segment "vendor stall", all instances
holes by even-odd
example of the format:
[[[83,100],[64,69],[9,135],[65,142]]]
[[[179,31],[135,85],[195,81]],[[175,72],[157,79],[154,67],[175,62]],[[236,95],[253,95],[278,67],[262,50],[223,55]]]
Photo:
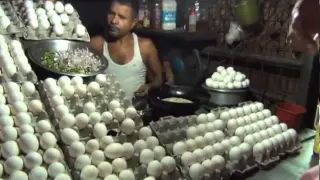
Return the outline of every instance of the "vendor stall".
[[[14,0],[0,2],[0,9],[9,20],[8,26],[0,31],[0,156],[0,179],[21,180],[119,180],[205,180],[250,179],[254,180],[271,179],[297,179],[303,171],[309,168],[311,164],[313,142],[312,137],[313,131],[302,134],[296,131],[290,123],[284,123],[280,117],[261,102],[251,100],[248,95],[250,91],[250,77],[235,67],[218,66],[203,83],[202,87],[168,86],[150,91],[149,105],[151,114],[145,109],[141,111],[136,109],[112,74],[105,74],[104,71],[108,66],[104,57],[91,49],[84,43],[90,39],[86,29],[82,24],[76,11],[71,4],[55,3],[47,2],[43,4],[31,1]],[[300,108],[299,116],[303,114],[306,109]],[[147,114],[152,121],[144,122]]]

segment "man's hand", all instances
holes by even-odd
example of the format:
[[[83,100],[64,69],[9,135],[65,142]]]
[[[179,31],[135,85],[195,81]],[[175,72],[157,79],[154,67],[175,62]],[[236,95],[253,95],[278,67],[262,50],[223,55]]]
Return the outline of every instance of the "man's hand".
[[[288,42],[293,50],[304,53],[315,53],[318,51],[318,47],[317,41],[319,40],[317,36],[320,30],[319,27],[319,11],[320,7],[317,0],[298,0],[292,12],[291,22],[288,33]]]
[[[166,79],[168,84],[173,85],[174,83],[174,79],[173,74],[168,74],[167,76],[166,74]]]
[[[150,85],[146,84],[145,84],[141,86],[140,87],[135,93],[136,96],[141,96],[139,97],[143,96],[147,96],[150,89],[151,88]]]

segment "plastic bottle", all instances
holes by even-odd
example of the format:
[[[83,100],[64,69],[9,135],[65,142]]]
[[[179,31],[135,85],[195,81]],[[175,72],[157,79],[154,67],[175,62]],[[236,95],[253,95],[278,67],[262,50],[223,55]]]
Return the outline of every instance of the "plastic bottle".
[[[195,9],[192,9],[191,13],[189,17],[189,22],[188,31],[191,32],[195,32],[196,30],[197,19],[197,15]]]
[[[162,3],[162,29],[165,30],[172,30],[176,29],[176,20],[177,4],[175,0],[163,0]]]

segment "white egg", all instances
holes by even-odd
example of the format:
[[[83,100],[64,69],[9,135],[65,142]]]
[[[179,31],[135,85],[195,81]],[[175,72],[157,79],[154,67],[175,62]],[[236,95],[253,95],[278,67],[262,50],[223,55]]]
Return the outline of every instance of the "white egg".
[[[159,141],[155,136],[151,136],[147,138],[146,141],[147,146],[149,149],[153,149],[157,146],[159,145]]]
[[[64,27],[60,24],[56,24],[53,26],[53,30],[54,32],[57,36],[61,36],[64,32]]]
[[[87,85],[83,84],[77,84],[73,87],[75,88],[75,93],[78,94],[79,97],[84,97],[87,93]]]
[[[131,171],[133,170],[124,170],[119,173],[119,178],[122,179],[131,180],[135,180],[135,174]],[[154,169],[153,169],[151,170],[156,170]],[[147,171],[148,173],[148,168]],[[155,168],[154,166],[153,168]]]
[[[76,158],[85,153],[85,146],[82,142],[76,141],[78,142],[74,142],[70,145],[69,150],[69,152],[68,150],[70,156],[74,158]]]
[[[74,12],[74,9],[72,5],[68,3],[66,4],[65,5],[65,12],[70,15],[71,14]]]
[[[197,147],[202,148],[204,148],[207,144],[206,143],[206,139],[202,136],[198,136],[194,139],[197,145]]]
[[[241,151],[240,147],[235,146],[237,147],[232,147],[229,153],[229,157],[231,161],[238,161],[240,160],[242,155],[241,154],[242,151]]]
[[[101,114],[97,112],[92,112],[89,116],[89,124],[94,125],[101,122],[102,118]]]
[[[161,175],[162,171],[162,165],[159,161],[155,160],[153,161],[151,161],[147,166],[147,173],[149,176],[153,176],[153,177],[157,178]],[[121,179],[120,175],[119,176]]]
[[[240,138],[236,136],[232,136],[229,140],[231,145],[233,146],[237,146],[240,145],[241,141],[242,142]]]
[[[263,121],[258,121],[257,123],[259,127],[261,130],[265,130],[267,127],[266,123]]]
[[[49,29],[50,25],[50,22],[46,19],[41,19],[39,20],[40,26],[40,27],[46,30]]]
[[[258,106],[257,108],[256,104],[253,103],[249,105],[252,112],[255,113],[258,111]]]
[[[224,130],[226,127],[226,123],[224,121],[220,120],[215,120],[213,123],[213,125],[216,131],[217,130]]]
[[[254,137],[252,136],[254,135],[249,134],[244,138],[244,142],[245,142],[251,145],[252,146],[254,146],[256,142]]]
[[[35,126],[36,133],[37,132],[41,134],[47,132],[49,132],[51,129],[51,125],[49,121],[47,120],[41,120],[37,122]]]
[[[33,8],[34,8],[34,5],[32,0],[25,0],[24,3],[24,7],[28,9]]]
[[[14,156],[10,157],[5,161],[4,166],[5,171],[7,174],[11,174],[12,172],[22,170],[23,166],[23,160],[18,156]]]
[[[181,157],[182,164],[185,166],[190,166],[195,163],[196,163],[196,160],[194,154],[190,152],[184,152]]]
[[[125,118],[125,111],[124,113],[123,109],[119,108],[117,108],[114,110],[113,117],[120,122],[122,122]]]
[[[255,103],[258,109],[258,111],[262,111],[264,108],[264,107],[263,103],[259,102],[257,102]]]
[[[39,149],[39,142],[37,138],[34,134],[29,133],[25,133],[21,135],[20,134],[19,142],[19,146],[22,151],[26,153],[35,152]]]
[[[217,142],[221,142],[225,137],[224,133],[220,130],[218,130],[214,132],[215,140],[216,138]]]
[[[19,134],[20,136],[25,133],[29,133],[34,134],[34,129],[31,125],[27,124],[23,124],[25,125],[20,126],[18,132],[19,130]]]
[[[27,96],[29,97],[33,95],[36,91],[35,86],[32,82],[27,81],[23,83],[21,87],[22,92]]]
[[[82,170],[80,174],[80,179],[97,179],[98,175],[98,170],[95,166],[91,165],[87,165],[89,166],[85,166]]]
[[[266,139],[261,142],[261,143],[264,147],[265,150],[272,150],[273,146],[271,141],[268,139]]]
[[[195,157],[197,162],[199,162],[199,163],[204,161],[206,157],[206,155],[203,149],[197,149],[193,151],[193,153]]]
[[[205,154],[206,158],[212,158],[214,154],[214,150],[212,145],[208,145],[204,147],[203,150]]]
[[[124,170],[127,169],[127,164],[125,160],[121,158],[116,158],[118,159],[114,159],[112,162],[112,164],[113,172],[118,173],[119,173]]]
[[[240,144],[239,148],[241,149],[241,153],[246,156],[250,156],[252,153],[252,146],[250,144],[243,142],[245,143]]]
[[[1,139],[3,142],[8,141],[15,141],[17,139],[18,135],[18,134],[17,130],[13,127],[9,126],[4,127],[0,132],[0,135]]]
[[[112,174],[112,165],[108,162],[104,161],[106,162],[101,162],[98,166],[98,176],[104,178],[102,177],[107,177],[108,175]]]
[[[105,136],[101,138],[99,142],[100,144],[100,148],[104,149],[109,145],[115,142],[114,141],[114,140],[112,136]]]
[[[257,143],[262,141],[263,139],[260,134],[261,133],[257,132],[251,135],[254,137],[255,141],[256,143],[257,141]]]
[[[85,155],[81,155],[77,157],[74,163],[74,165],[75,169],[80,170],[84,169],[87,166],[91,164],[91,159],[88,155],[84,154]]]
[[[85,144],[85,148],[87,153],[91,154],[95,151],[99,149],[99,141],[96,139],[92,139],[86,142],[88,143]]]
[[[279,118],[276,116],[274,115],[269,118],[271,119],[273,124],[278,124],[279,122]]]
[[[122,157],[124,152],[124,148],[121,144],[117,143],[113,143],[109,145],[105,148],[104,152],[106,156],[107,157],[111,159],[114,159]]]
[[[88,115],[89,115],[96,111],[96,105],[95,107],[94,103],[90,102],[87,102],[83,107],[83,112],[87,114]]]
[[[100,120],[103,122],[107,125],[111,123],[113,119],[113,117],[112,113],[111,113],[108,111],[104,112],[101,114],[102,119]]]
[[[266,118],[271,116],[272,113],[271,112],[269,109],[264,109],[262,112],[263,114]]]
[[[69,113],[69,108],[65,105],[61,104],[63,105],[58,105],[55,109],[55,115],[57,118],[61,118],[62,117],[66,114]]]
[[[215,123],[211,122],[204,125],[206,125],[206,131],[209,132],[213,132],[215,129],[214,124]]]
[[[63,164],[59,162],[55,162],[51,164],[50,164],[48,168],[48,175],[53,178],[57,177],[59,175],[64,173],[65,172],[65,168]]]
[[[116,100],[113,100],[109,103],[108,108],[112,111],[113,111],[117,108],[120,108],[121,107],[120,102]]]
[[[131,159],[134,153],[134,145],[133,147],[132,143],[123,143],[123,145],[122,145],[124,149],[123,157],[126,159]],[[162,157],[162,155],[159,155],[163,152],[159,152],[162,151],[158,149],[160,148],[157,148],[157,149],[155,148],[154,151],[156,155],[156,152],[158,153],[157,155],[160,157]],[[159,146],[159,147],[163,148],[160,146]],[[163,157],[165,155],[164,153]],[[157,150],[155,151],[155,150],[155,149]]]
[[[162,158],[161,162],[163,170],[168,173],[169,173],[173,172],[176,168],[176,162],[174,158],[170,156],[165,156],[167,157]]]
[[[70,128],[66,128],[62,130],[61,133],[61,138],[62,142],[68,145],[73,144],[71,143],[76,142],[80,140],[79,134],[74,130]]]
[[[21,112],[25,112],[25,114],[28,110],[28,108],[26,104],[22,101],[17,101],[13,102],[13,103],[11,107],[11,111],[13,115],[16,115]]]
[[[47,17],[49,17],[49,18],[54,15],[58,15],[57,14],[55,10],[47,10]]]
[[[219,143],[215,143],[213,146],[214,154],[220,155],[224,154],[225,151],[223,145]]]
[[[32,169],[35,167],[40,166],[42,165],[43,161],[41,154],[40,154],[37,152],[32,152],[30,153],[29,153],[25,156],[24,161],[25,167],[26,167],[31,170]]]
[[[8,141],[4,142],[1,146],[2,152],[1,152],[3,157],[7,159],[8,158],[12,156],[18,156],[19,154],[19,148],[17,143],[15,142],[17,141]],[[1,176],[1,172],[0,174]]]
[[[1,25],[3,29],[7,29],[11,23],[9,18],[6,16],[1,16],[0,19],[0,25]]]
[[[54,8],[54,6],[53,2],[49,1],[45,1],[44,6],[47,11],[55,9]]]
[[[206,86],[208,87],[212,87],[213,85],[213,80],[211,78],[207,78],[205,82]]]
[[[292,129],[288,129],[287,131],[289,135],[290,135],[293,140],[295,140],[297,138],[297,134],[296,130]]]
[[[78,24],[75,29],[75,31],[78,37],[82,37],[86,34],[86,30],[85,26],[81,25],[83,24]]]
[[[55,3],[55,4],[54,8],[57,13],[59,13],[59,14],[64,12],[65,10],[65,8],[62,2],[58,1]]]
[[[201,114],[197,116],[197,123],[200,124],[208,122],[208,118],[206,114]]]
[[[185,141],[185,145],[186,145],[188,151],[195,151],[193,150],[197,149],[197,144],[195,140],[193,139],[187,139],[189,140]],[[206,141],[208,141],[207,138]]]
[[[176,155],[181,155],[188,150],[187,149],[187,148],[185,143],[183,142],[178,142],[174,144],[173,149],[173,153]]]
[[[268,139],[269,137],[269,136],[266,130],[264,130],[264,129],[259,132],[259,133],[263,139]]]
[[[227,120],[231,119],[231,116],[229,112],[227,111],[225,111],[220,114],[220,119],[227,121]]]
[[[259,156],[263,154],[264,152],[264,146],[260,143],[256,143],[253,147],[253,152],[254,156]]]
[[[31,28],[36,29],[39,27],[39,23],[37,19],[30,19],[29,24],[31,27]]]
[[[32,180],[45,180],[48,178],[48,174],[47,170],[44,167],[38,166],[36,167],[35,167],[32,169],[31,170],[29,173],[29,179]]]
[[[10,174],[9,179],[12,180],[29,180],[28,176],[25,172],[18,170],[20,171],[15,171]]]
[[[264,120],[264,121],[267,126],[268,127],[272,127],[273,125],[272,119],[271,118],[267,118],[265,119]]]
[[[200,124],[196,127],[197,129],[197,134],[200,135],[204,135],[206,132],[206,125],[204,124]]]
[[[73,78],[72,76],[71,83],[70,81],[71,85],[73,85],[74,86],[78,84],[83,84],[83,78],[80,76],[74,76]]]
[[[5,75],[10,78],[17,73],[17,69],[15,65],[11,64],[9,64],[3,67],[5,68],[3,70]]]
[[[242,139],[246,136],[246,132],[244,128],[242,127],[238,127],[235,132],[235,135]]]
[[[62,129],[67,128],[71,128],[75,125],[76,121],[76,120],[73,114],[69,113],[67,114],[66,114],[63,116],[61,118],[59,122],[59,128]]]
[[[251,134],[257,131],[254,131],[253,127],[251,125],[247,125],[245,126],[244,127],[244,128],[246,132],[246,134]]]
[[[118,176],[117,176],[113,174],[111,175],[109,175],[104,178],[104,180],[119,180]]]
[[[0,104],[0,115],[3,116],[9,116],[11,111],[10,110],[9,106],[8,106],[4,104]]]
[[[100,86],[98,82],[94,81],[90,83],[89,83],[87,87],[87,91],[91,93],[93,95],[98,95],[100,92]]]
[[[0,104],[6,104],[6,98],[2,95],[0,93]]]
[[[103,151],[99,150],[96,150],[92,152],[91,157],[91,161],[92,165],[97,166],[102,162],[105,161],[105,156]]]
[[[29,102],[28,107],[30,111],[34,114],[38,114],[43,111],[43,105],[40,100],[33,100]]]
[[[216,89],[219,88],[219,82],[214,81],[212,84],[212,88]]]
[[[9,94],[7,95],[9,95],[8,98],[8,102],[12,104],[17,101],[24,101],[24,95],[20,92],[13,92]]]
[[[195,180],[199,179],[203,179],[202,178],[204,174],[205,169],[204,168],[201,164],[197,163],[196,163],[192,165],[191,166],[189,170],[189,176],[192,177],[190,178]]]
[[[47,149],[52,148],[56,145],[57,141],[56,137],[50,132],[45,132],[47,133],[43,133],[40,138],[40,144],[43,149]]]
[[[64,98],[62,96],[56,95],[54,96],[49,99],[50,101],[50,105],[54,108],[55,108],[60,105],[63,105],[64,103]]]
[[[134,145],[135,153],[141,153],[141,151],[147,148],[147,143],[143,140],[139,140],[135,142]]]

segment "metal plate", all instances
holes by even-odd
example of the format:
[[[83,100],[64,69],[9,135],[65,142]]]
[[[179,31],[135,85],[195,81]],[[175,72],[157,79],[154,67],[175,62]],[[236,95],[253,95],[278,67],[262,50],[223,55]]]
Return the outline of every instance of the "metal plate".
[[[33,45],[29,48],[27,50],[27,55],[33,63],[34,63],[44,69],[60,75],[72,76],[76,76],[87,77],[94,76],[98,74],[103,73],[107,69],[108,65],[107,59],[101,54],[88,47],[87,43],[82,42],[78,42],[66,40],[43,40]],[[103,65],[100,69],[100,70],[96,72],[92,72],[84,74],[76,73],[69,73],[56,71],[44,66],[41,62],[41,59],[45,53],[46,52],[50,51],[55,52],[62,52],[68,50],[83,49],[89,49],[89,51],[93,53],[95,56],[99,58]]]

